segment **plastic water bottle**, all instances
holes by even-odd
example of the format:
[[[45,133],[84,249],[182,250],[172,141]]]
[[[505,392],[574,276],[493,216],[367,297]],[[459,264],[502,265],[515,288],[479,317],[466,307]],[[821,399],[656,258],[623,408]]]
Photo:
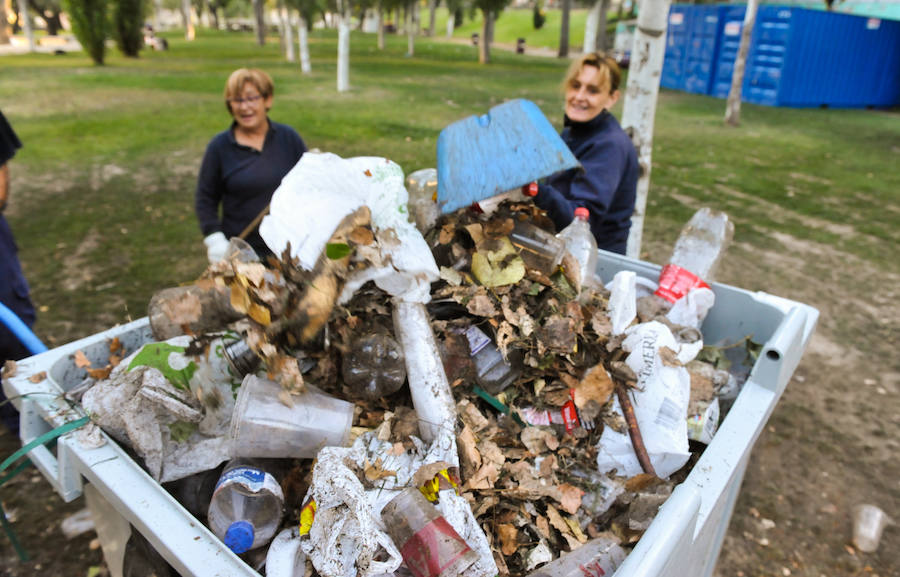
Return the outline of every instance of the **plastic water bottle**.
[[[407,176],[405,184],[409,195],[408,204],[409,215],[419,231],[424,235],[433,228],[440,215],[440,210],[437,204],[437,170],[433,168],[426,168],[414,172]]]
[[[470,354],[476,370],[476,381],[487,391],[492,394],[497,394],[515,381],[521,373],[523,366],[523,356],[520,350],[512,349],[508,350],[507,361],[503,358],[502,354],[491,338],[475,325],[471,325],[465,332],[469,344]]]
[[[374,400],[391,394],[400,389],[406,380],[406,369],[404,356],[400,345],[390,336],[384,333],[375,333],[356,340],[351,346],[351,350],[343,356],[342,369],[342,376],[345,383],[357,395],[367,400]]]
[[[208,523],[212,532],[221,539],[235,553],[240,554],[268,543],[273,537],[281,522],[284,497],[280,484],[273,472],[276,468],[264,461],[248,459],[235,459],[228,463],[218,481],[209,506]]]
[[[566,250],[565,241],[540,228],[527,221],[516,220],[512,231],[509,236],[511,242],[519,251],[520,256],[529,268],[535,269],[548,276],[552,275],[561,261]]]
[[[557,234],[558,238],[565,240],[567,249],[578,262],[580,266],[579,270],[582,287],[593,284],[596,272],[598,253],[597,243],[590,228],[588,208],[579,207],[575,209],[575,218],[570,224]]]
[[[601,536],[587,542],[571,552],[564,554],[557,559],[531,573],[528,577],[581,577],[585,575],[598,576],[612,576],[626,557],[625,552],[614,539]]]

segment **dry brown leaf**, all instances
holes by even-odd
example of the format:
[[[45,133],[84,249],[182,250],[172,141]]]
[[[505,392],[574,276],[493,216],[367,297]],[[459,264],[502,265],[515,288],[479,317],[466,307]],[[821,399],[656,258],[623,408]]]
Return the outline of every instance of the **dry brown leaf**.
[[[671,349],[667,347],[660,347],[659,352],[659,356],[664,366],[675,367],[680,367],[684,365],[679,361],[677,357],[677,353]]]
[[[124,351],[124,346],[117,336],[110,341],[109,346],[109,352],[114,355],[120,351]]]
[[[364,469],[365,478],[370,481],[376,481],[385,478],[392,477],[396,477],[396,471],[384,469],[381,458],[377,458],[374,464],[370,464],[367,460]]]
[[[614,390],[614,384],[611,377],[601,363],[587,370],[580,382],[576,385],[574,395],[574,402],[578,408],[584,408],[590,400],[596,401],[601,407],[609,400]]]
[[[188,292],[178,298],[167,301],[162,308],[162,312],[173,324],[186,325],[191,324],[199,320],[202,314],[202,307],[198,293]],[[110,352],[114,352],[111,343]]]
[[[524,427],[520,435],[520,439],[531,454],[537,456],[549,450],[553,450],[550,445],[558,446],[558,441],[555,435],[549,430],[538,427],[529,426]]]
[[[251,302],[247,311],[248,316],[256,322],[263,326],[268,326],[271,322],[271,314],[268,308],[253,302]]]
[[[559,496],[556,497],[563,510],[570,514],[575,514],[581,505],[582,499],[584,492],[582,489],[566,483],[558,486]]]
[[[493,462],[501,466],[507,460],[503,450],[494,442],[488,439],[479,442],[478,446],[483,462]]]
[[[368,246],[374,244],[375,240],[375,236],[370,228],[363,226],[355,228],[349,233],[348,238],[349,241],[357,245]]]
[[[110,364],[105,367],[93,369],[89,368],[86,369],[88,376],[94,379],[98,380],[102,380],[108,378],[114,366]]]
[[[496,342],[497,346],[500,351],[502,356],[507,360],[508,351],[508,347],[511,342],[515,340],[515,332],[512,326],[507,321],[501,322],[496,335]]]
[[[505,555],[510,556],[518,550],[517,536],[518,538],[518,530],[513,524],[499,524],[497,528],[497,533],[501,543],[501,552]]]
[[[74,355],[74,360],[75,366],[79,368],[83,368],[90,367],[92,364],[90,360],[86,357],[85,353],[81,350],[77,350]]]
[[[417,487],[421,487],[436,476],[443,470],[453,468],[453,465],[444,461],[437,461],[421,466],[413,476],[413,485]]]
[[[481,467],[482,461],[480,453],[476,446],[476,440],[472,429],[466,424],[458,435],[457,440],[458,447],[463,476],[466,480]]]
[[[554,473],[559,467],[555,454],[551,453],[541,460],[539,468],[539,473],[541,477],[548,479],[552,477]],[[554,443],[559,445],[554,436],[553,439]],[[551,451],[556,449],[551,449]]]
[[[625,487],[626,491],[633,492],[637,492],[652,486],[660,482],[660,480],[657,476],[645,473],[641,473],[626,480]]]
[[[551,537],[550,530],[550,525],[548,520],[545,516],[538,515],[535,520],[536,527],[543,538],[548,539]]]
[[[474,244],[478,245],[483,241],[485,237],[483,229],[481,224],[477,223],[473,223],[465,226],[465,229],[469,234]]]
[[[598,309],[592,314],[590,322],[591,328],[598,337],[605,338],[609,338],[612,334],[612,323],[607,313]]]
[[[473,432],[479,432],[486,428],[490,425],[490,421],[483,415],[476,405],[467,399],[462,399],[457,405],[457,411],[464,423],[472,428]]]
[[[446,224],[440,229],[438,240],[439,244],[444,245],[449,244],[453,240],[456,231],[454,226],[451,222],[450,224]]]
[[[547,515],[550,525],[562,534],[570,533],[570,528],[557,509],[553,505],[548,503],[546,509]]]
[[[33,383],[37,383],[43,381],[47,376],[47,371],[42,371],[29,376],[28,380]]]
[[[113,368],[117,366],[121,362],[123,358],[121,355],[116,355],[114,354],[109,357],[109,363]]]
[[[558,315],[552,315],[546,321],[539,333],[541,339],[549,350],[562,354],[569,354],[575,352],[577,343],[573,320],[567,317],[562,317]]]
[[[585,543],[588,539],[588,538],[581,529],[580,525],[576,517],[572,516],[568,516],[564,518],[564,519],[573,536],[577,539],[579,543]]]
[[[239,313],[246,314],[251,304],[251,300],[245,288],[237,283],[233,283],[230,288],[230,303],[232,308]]]
[[[465,484],[464,490],[493,489],[496,482],[499,476],[499,471],[493,462],[488,462],[481,467]]]
[[[561,263],[563,274],[565,278],[573,288],[574,287],[576,292],[580,292],[581,283],[580,274],[580,264],[571,253],[566,252],[563,257]]]
[[[570,551],[578,548],[582,543],[574,536],[568,533],[561,534],[563,538],[567,543],[567,545]]]
[[[467,308],[468,312],[476,316],[491,317],[497,314],[497,311],[493,299],[484,294],[476,294],[467,304]]]
[[[236,262],[234,265],[234,270],[239,281],[243,284],[249,284],[255,287],[262,287],[266,269],[262,263],[256,262],[245,263],[243,262]]]
[[[17,363],[12,360],[7,360],[0,371],[0,375],[5,378],[11,378],[15,376],[17,372]]]

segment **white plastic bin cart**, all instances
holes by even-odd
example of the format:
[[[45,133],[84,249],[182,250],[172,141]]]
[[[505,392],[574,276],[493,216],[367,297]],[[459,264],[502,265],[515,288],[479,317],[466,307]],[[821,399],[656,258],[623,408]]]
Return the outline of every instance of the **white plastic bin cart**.
[[[753,446],[799,362],[814,329],[819,313],[812,307],[763,293],[755,293],[715,283],[716,304],[702,327],[706,343],[735,342],[748,335],[764,347],[744,386],[708,447],[690,473],[661,508],[652,524],[615,575],[619,577],[658,577],[709,576],[713,572]],[[66,502],[79,497],[89,482],[88,498],[92,509],[106,508],[107,525],[132,526],[182,575],[237,577],[257,574],[225,546],[137,465],[112,439],[98,449],[84,449],[70,433],[60,438],[54,452],[39,446],[28,455]],[[21,436],[23,444],[54,428],[84,416],[81,408],[66,401],[61,394],[83,380],[86,371],[75,366],[73,355],[81,349],[95,366],[105,366],[109,353],[109,341],[117,336],[130,352],[152,339],[147,318],[114,328],[20,361],[17,375],[4,383],[4,390],[21,412]],[[659,266],[600,251],[598,270],[605,281],[621,270],[631,270],[649,278],[658,278]],[[121,575],[121,544],[100,536],[113,577]],[[48,377],[34,384],[29,377],[45,370]]]

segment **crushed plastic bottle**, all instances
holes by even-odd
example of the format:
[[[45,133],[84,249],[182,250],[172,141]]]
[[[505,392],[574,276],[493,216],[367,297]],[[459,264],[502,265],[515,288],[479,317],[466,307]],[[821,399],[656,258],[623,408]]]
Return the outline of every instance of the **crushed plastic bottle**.
[[[713,281],[716,270],[733,238],[734,232],[734,225],[725,213],[704,207],[697,211],[683,228],[675,244],[672,255],[667,264],[660,273],[659,287],[655,294],[670,303],[674,303],[696,287],[708,287],[707,283]]]
[[[566,250],[566,245],[565,241],[540,228],[527,221],[516,220],[512,231],[509,236],[511,242],[519,251],[520,255],[527,267],[538,270],[543,274],[549,276],[553,274],[560,263]]]
[[[521,373],[524,365],[524,357],[521,351],[510,348],[505,361],[502,354],[491,338],[474,324],[466,328],[465,335],[468,340],[470,354],[476,370],[476,380],[480,386],[490,393],[496,395],[515,381]]]
[[[601,536],[587,542],[576,549],[543,566],[528,576],[531,577],[582,577],[586,575],[594,576],[613,575],[619,566],[626,559],[626,554],[615,539]]]
[[[437,170],[433,168],[427,168],[413,172],[406,177],[406,188],[409,195],[408,205],[410,220],[423,235],[433,228],[440,214],[440,210],[437,204]]]
[[[478,560],[478,555],[459,535],[439,511],[425,497],[417,487],[411,487],[403,490],[383,508],[381,514],[391,538],[400,550],[404,563],[415,577],[457,577],[466,575],[466,570]]]
[[[351,350],[343,357],[342,374],[345,383],[358,396],[367,400],[375,400],[394,393],[400,389],[406,380],[406,367],[402,349],[395,339],[385,333],[377,332],[356,340],[351,346]]]
[[[557,237],[565,241],[567,250],[579,263],[580,280],[582,287],[592,285],[595,279],[598,255],[598,249],[596,241],[590,228],[589,219],[590,214],[587,208],[578,206],[575,210],[575,217],[570,224],[557,234]]]
[[[276,475],[280,474],[280,468],[273,463],[248,459],[235,459],[228,463],[218,481],[209,506],[208,523],[211,531],[225,543],[234,553],[240,554],[268,543],[273,537],[280,524],[284,502],[284,495]]]

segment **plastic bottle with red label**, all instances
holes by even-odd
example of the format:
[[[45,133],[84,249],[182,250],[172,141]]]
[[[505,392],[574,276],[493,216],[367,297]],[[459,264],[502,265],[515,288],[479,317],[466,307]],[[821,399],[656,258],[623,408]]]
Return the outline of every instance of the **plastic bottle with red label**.
[[[626,553],[614,538],[601,536],[585,543],[573,551],[564,554],[557,559],[531,573],[528,577],[603,577],[613,575],[626,557]]]
[[[667,265],[660,272],[659,287],[655,294],[669,303],[674,303],[686,295],[694,288],[709,288],[708,282],[713,280],[716,269],[732,240],[734,232],[734,225],[725,213],[704,207],[696,212],[682,230]]]

